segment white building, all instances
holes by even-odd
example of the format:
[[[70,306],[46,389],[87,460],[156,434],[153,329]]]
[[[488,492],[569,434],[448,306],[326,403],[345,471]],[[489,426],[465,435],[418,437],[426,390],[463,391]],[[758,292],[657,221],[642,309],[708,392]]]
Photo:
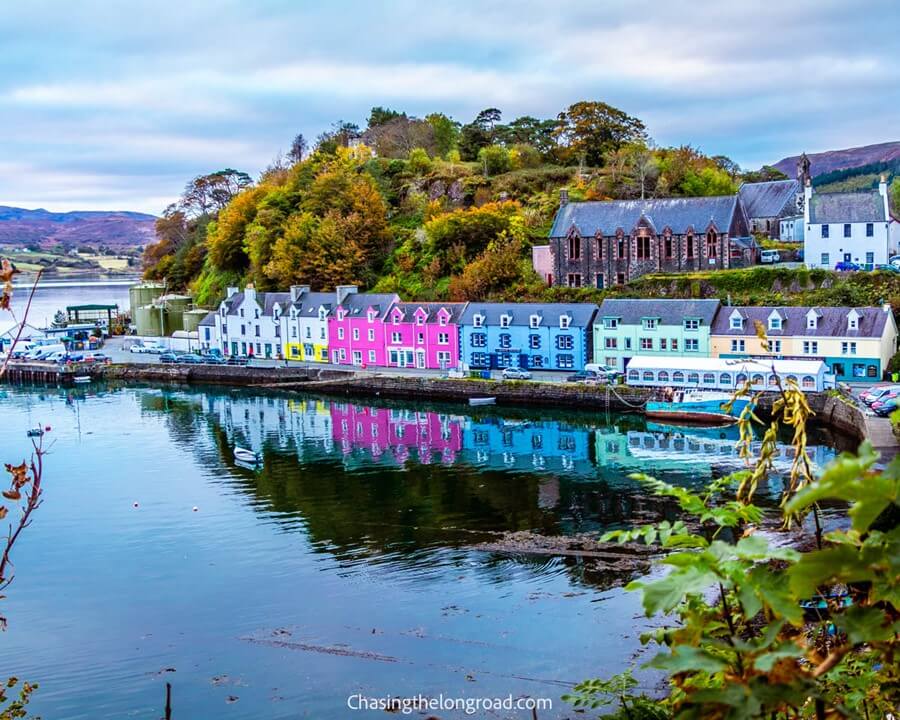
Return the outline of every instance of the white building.
[[[840,262],[854,263],[869,267],[887,263],[890,257],[896,253],[897,232],[891,229],[892,219],[890,214],[886,179],[882,176],[878,189],[862,192],[816,193],[808,182],[805,188],[804,219],[805,223],[804,260],[808,267],[834,268]]]
[[[782,241],[789,242],[802,242],[804,238],[805,219],[803,215],[791,215],[780,220],[780,232],[779,237]]]
[[[290,300],[290,293],[258,293],[253,285],[248,284],[242,293],[235,287],[228,287],[226,299],[222,301],[216,314],[216,336],[221,339],[221,349],[226,356],[235,356],[273,358],[282,356],[281,310]]]
[[[309,285],[295,285],[290,288],[289,301],[281,306],[281,332],[284,357],[290,360],[298,360],[308,362],[328,362],[328,317],[338,302],[338,293],[310,292]],[[357,288],[350,286],[344,290],[355,292]]]

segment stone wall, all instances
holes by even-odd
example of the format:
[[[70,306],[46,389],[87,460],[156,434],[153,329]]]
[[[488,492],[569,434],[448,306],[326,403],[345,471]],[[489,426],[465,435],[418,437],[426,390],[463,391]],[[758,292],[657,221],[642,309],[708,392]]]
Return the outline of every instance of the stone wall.
[[[295,367],[282,368],[218,365],[144,364],[108,365],[103,370],[103,378],[139,382],[160,382],[214,384],[245,386],[276,385],[300,383],[306,383],[310,381],[344,379],[353,376],[350,372],[317,368]]]

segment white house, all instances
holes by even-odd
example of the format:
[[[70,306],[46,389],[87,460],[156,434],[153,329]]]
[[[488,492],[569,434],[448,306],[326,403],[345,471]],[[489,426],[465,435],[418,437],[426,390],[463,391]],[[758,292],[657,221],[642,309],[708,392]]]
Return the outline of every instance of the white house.
[[[222,301],[216,314],[216,333],[221,340],[223,353],[227,356],[236,356],[273,358],[282,356],[281,321],[282,308],[290,301],[290,293],[258,293],[252,284],[248,284],[242,293],[235,287],[228,287],[226,299]]]
[[[281,307],[281,330],[283,353],[284,357],[290,360],[299,360],[307,362],[328,362],[328,318],[337,301],[337,293],[311,292],[309,285],[296,285],[290,288],[289,301]]]
[[[804,238],[804,215],[791,215],[780,220],[780,240],[787,242],[802,242]]]
[[[883,175],[877,189],[863,192],[815,193],[808,182],[805,188],[804,219],[805,223],[804,260],[808,267],[834,268],[838,262],[850,262],[870,267],[879,264],[885,264],[895,252],[896,232],[892,231],[890,214],[886,179]]]

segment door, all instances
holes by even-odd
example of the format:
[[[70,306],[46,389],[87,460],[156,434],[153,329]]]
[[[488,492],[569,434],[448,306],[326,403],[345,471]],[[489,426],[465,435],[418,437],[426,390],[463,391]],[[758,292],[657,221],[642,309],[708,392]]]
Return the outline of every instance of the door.
[[[420,369],[425,369],[425,352],[422,350],[418,350],[416,354],[416,367]]]
[[[843,256],[843,261],[848,263],[851,262],[851,253],[844,253]]]

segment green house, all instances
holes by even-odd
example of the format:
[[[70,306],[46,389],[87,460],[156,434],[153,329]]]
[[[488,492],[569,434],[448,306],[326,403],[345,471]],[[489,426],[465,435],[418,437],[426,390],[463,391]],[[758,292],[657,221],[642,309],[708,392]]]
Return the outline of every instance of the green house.
[[[603,301],[595,318],[593,329],[593,357],[595,363],[603,363],[624,372],[633,356],[710,357],[710,329],[720,304],[718,300],[607,299]]]

